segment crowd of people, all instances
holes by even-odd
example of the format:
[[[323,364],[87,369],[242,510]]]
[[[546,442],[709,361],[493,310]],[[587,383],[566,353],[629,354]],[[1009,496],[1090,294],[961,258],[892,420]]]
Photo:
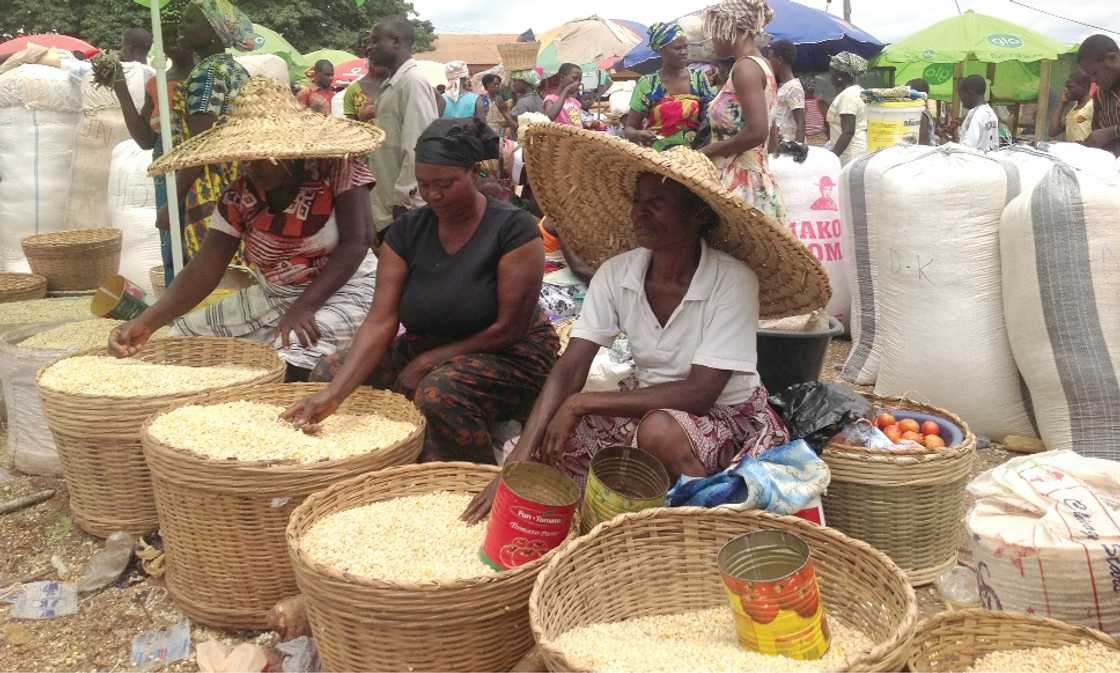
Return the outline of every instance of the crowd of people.
[[[157,176],[161,230],[167,232],[168,208],[180,208],[188,264],[170,283],[159,302],[114,332],[109,347],[121,357],[135,354],[158,328],[171,324],[178,335],[236,336],[274,344],[289,367],[287,380],[331,383],[284,414],[294,424],[313,428],[362,384],[392,389],[412,398],[428,420],[423,459],[496,462],[492,425],[509,419],[525,423],[506,460],[548,460],[581,480],[596,450],[619,443],[638,445],[662,460],[671,475],[705,476],[789,438],[757,373],[755,335],[761,316],[811,312],[829,301],[828,281],[816,259],[784,233],[785,207],[767,162],[782,146],[824,142],[846,164],[867,153],[867,111],[860,82],[869,62],[849,51],[832,56],[829,73],[836,95],[827,107],[795,74],[796,46],[786,41],[758,47],[772,13],[765,0],[722,0],[704,13],[704,27],[725,70],[710,76],[689,64],[687,39],[679,24],[655,24],[648,42],[662,57],[660,69],[636,82],[621,138],[603,132],[586,115],[581,68],[567,63],[545,80],[536,68],[508,73],[510,97],[499,75],[487,76],[473,92],[465,63],[450,63],[445,91],[434,89],[412,57],[416,33],[406,16],[385,17],[374,26],[365,45],[369,72],[336,94],[330,62],[315,63],[298,97],[272,80],[251,77],[226,51],[251,44],[252,23],[228,0],[176,0],[163,36],[172,60],[172,150],[160,146],[154,89],[138,111],[123,88],[117,88],[132,137],[154,153],[153,174],[176,173],[176,195]],[[1120,52],[1108,37],[1086,40],[1057,120],[1089,144],[1117,151],[1120,135]],[[996,147],[998,122],[986,101],[983,77],[960,81],[961,101],[970,112],[959,129],[923,120],[922,143],[952,139],[984,150]],[[593,359],[624,333],[637,375],[615,392],[584,392]],[[199,313],[189,310],[214,289],[229,264],[250,266],[259,283]],[[479,166],[508,163],[515,145],[530,168],[490,173]],[[553,321],[576,319],[563,355]],[[488,491],[467,512],[468,519],[486,514]],[[343,97],[342,117],[328,116],[336,95]],[[761,268],[779,247],[783,266]],[[1090,102],[1087,78],[1099,87]],[[552,123],[525,123],[526,114]]]

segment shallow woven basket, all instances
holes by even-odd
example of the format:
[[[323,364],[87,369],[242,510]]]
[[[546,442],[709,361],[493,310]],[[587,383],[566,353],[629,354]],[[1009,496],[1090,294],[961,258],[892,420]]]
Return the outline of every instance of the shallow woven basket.
[[[46,298],[48,286],[47,280],[44,276],[33,274],[2,272],[0,276],[0,303],[14,302]]]
[[[503,43],[497,45],[501,63],[504,69],[508,72],[531,69],[535,67],[541,44],[540,42],[519,42],[515,43]]]
[[[43,387],[40,382],[45,366],[36,378],[44,410],[61,458],[68,488],[72,516],[82,529],[95,536],[106,537],[117,530],[142,535],[159,527],[149,468],[145,462],[140,437],[141,426],[151,415],[174,403],[197,396],[199,391],[186,394],[149,397],[105,397],[57,392]],[[262,375],[243,383],[222,388],[227,391],[243,390],[257,384],[283,381],[285,365],[272,347],[238,339],[206,337],[154,339],[134,357],[146,362],[200,367],[226,365],[262,368]],[[109,354],[104,347],[76,352],[68,357]]]
[[[1021,614],[974,609],[960,611],[944,612],[920,623],[911,644],[908,665],[910,672],[938,672],[963,671],[971,667],[982,656],[997,651],[1040,648],[1059,648],[1064,646],[1096,641],[1120,651],[1120,642],[1102,632],[1050,619]]]
[[[215,290],[241,290],[256,284],[256,279],[249,270],[238,267],[231,267],[226,269]],[[153,289],[153,294],[157,300],[166,292],[165,278],[163,265],[158,265],[149,269],[149,279]]]
[[[430,582],[421,584],[359,579],[312,562],[299,548],[300,537],[318,520],[330,514],[387,499],[443,491],[474,494],[484,489],[499,473],[498,467],[464,463],[431,463],[389,469],[348,480],[309,497],[292,515],[287,532],[289,549],[300,588],[305,597],[311,626],[326,671],[507,671],[534,646],[529,626],[528,599],[538,572],[555,552],[513,570],[448,583]]]
[[[955,564],[962,537],[965,502],[964,493],[975,456],[975,438],[964,421],[951,412],[908,399],[864,394],[877,409],[908,410],[937,416],[957,425],[964,432],[964,440],[959,444],[939,450],[918,449],[885,451],[834,443],[827,444],[821,456],[830,467],[831,481],[823,500],[828,525],[870,544],[885,553],[908,574],[914,587],[929,584],[942,572]]]
[[[407,438],[381,450],[340,460],[301,464],[290,461],[222,461],[204,458],[167,446],[152,437],[148,428],[161,414],[152,415],[141,430],[144,453],[151,472],[162,535],[167,548],[167,588],[177,606],[191,618],[211,626],[238,629],[263,629],[269,626],[268,613],[278,601],[299,593],[287,550],[285,532],[291,512],[311,494],[344,479],[388,467],[415,462],[421,452],[425,428],[424,416],[404,396],[362,387],[347,398],[336,414],[377,414],[396,421],[410,422],[417,427]],[[194,404],[211,405],[244,400],[287,407],[305,397],[325,389],[327,384],[266,384],[233,392],[223,391],[204,394],[167,410]]]
[[[122,233],[119,229],[102,228],[65,231],[34,235],[24,238],[21,243],[32,272],[47,277],[49,291],[77,291],[97,288],[105,279],[118,273],[122,246]]]
[[[653,509],[617,517],[564,546],[538,576],[530,601],[531,625],[543,658],[550,671],[580,671],[553,642],[562,634],[585,625],[616,622],[635,617],[679,613],[716,607],[730,609],[717,565],[717,555],[725,543],[744,533],[763,530],[781,530],[796,533],[810,545],[827,614],[863,631],[876,644],[873,650],[848,661],[843,671],[900,671],[917,618],[915,595],[903,572],[884,555],[868,545],[828,528],[818,527],[798,518],[777,516],[761,512],[686,507]]]

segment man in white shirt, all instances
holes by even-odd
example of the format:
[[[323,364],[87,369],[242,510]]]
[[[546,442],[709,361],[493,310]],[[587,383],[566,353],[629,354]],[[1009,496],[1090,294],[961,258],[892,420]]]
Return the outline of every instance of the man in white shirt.
[[[959,93],[962,104],[969,111],[961,127],[959,143],[986,152],[993,151],[999,148],[999,120],[991,106],[985,102],[986,82],[981,75],[972,75],[963,79],[959,86]]]

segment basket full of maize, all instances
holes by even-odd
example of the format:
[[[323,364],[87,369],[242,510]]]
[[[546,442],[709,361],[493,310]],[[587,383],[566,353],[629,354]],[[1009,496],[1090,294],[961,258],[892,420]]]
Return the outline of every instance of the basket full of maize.
[[[800,519],[753,511],[684,507],[652,509],[616,517],[560,549],[538,576],[529,604],[532,627],[542,658],[550,671],[802,670],[901,671],[917,617],[915,594],[904,573],[886,556],[865,543]],[[716,559],[722,547],[737,536],[756,531],[792,532],[809,544],[833,643],[825,660],[798,661],[751,652],[741,647]],[[756,617],[763,623],[774,619],[780,608],[773,606],[773,615]]]
[[[357,477],[310,496],[292,515],[287,532],[288,546],[317,646],[327,670],[395,671],[400,670],[478,671],[508,670],[532,648],[533,638],[529,626],[528,599],[536,574],[556,551],[511,570],[498,572],[483,563],[479,554],[486,531],[484,522],[468,528],[457,519],[472,496],[484,490],[500,474],[498,467],[464,463],[429,463],[389,469]]]
[[[909,670],[917,672],[980,671],[1120,671],[1120,641],[1100,631],[1037,616],[979,609],[942,612],[920,623],[911,644],[908,664]]]
[[[325,388],[327,384],[267,384],[234,391],[216,391],[193,398],[149,418],[141,431],[145,456],[151,472],[162,537],[167,547],[167,588],[177,606],[192,619],[218,628],[259,629],[268,627],[268,613],[277,602],[299,592],[287,550],[285,532],[291,512],[310,494],[352,476],[416,461],[423,444],[425,419],[412,402],[394,393],[362,388],[353,393],[315,434],[306,434],[278,419],[278,414],[295,402]]]
[[[49,291],[68,291],[96,289],[104,279],[118,273],[122,247],[122,231],[111,228],[97,228],[44,233],[26,237],[20,242],[32,272],[46,277]]]
[[[39,369],[36,382],[47,421],[57,445],[69,491],[71,514],[82,530],[103,538],[118,530],[141,535],[159,527],[151,481],[140,439],[140,428],[149,416],[172,404],[212,389],[233,390],[284,379],[285,365],[272,347],[238,339],[203,337],[155,339],[134,356],[123,361],[112,357],[104,346],[76,352]]]

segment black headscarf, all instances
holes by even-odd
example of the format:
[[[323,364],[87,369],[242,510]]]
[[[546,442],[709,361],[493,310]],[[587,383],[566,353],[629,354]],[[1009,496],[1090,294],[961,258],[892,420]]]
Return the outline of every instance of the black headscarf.
[[[467,118],[445,118],[435,120],[422,134],[418,140],[415,150],[415,162],[421,163],[469,168],[482,161],[497,159],[499,155],[499,137],[487,124],[476,117]]]

